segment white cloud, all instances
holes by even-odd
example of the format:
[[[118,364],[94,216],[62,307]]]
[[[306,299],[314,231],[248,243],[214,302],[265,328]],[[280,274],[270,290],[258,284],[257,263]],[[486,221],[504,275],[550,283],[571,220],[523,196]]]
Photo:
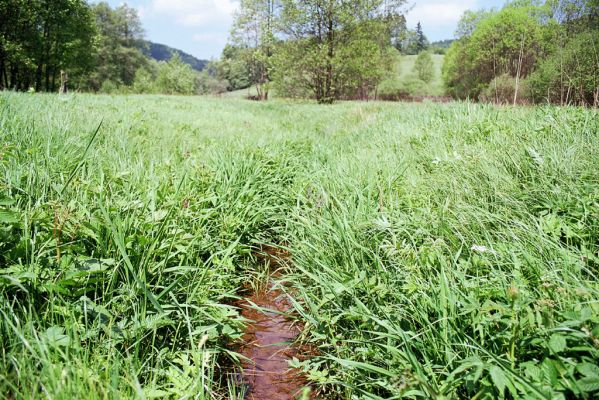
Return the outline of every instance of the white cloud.
[[[237,0],[152,0],[151,4],[143,10],[144,17],[161,17],[168,16],[174,19],[176,23],[189,27],[202,27],[208,25],[230,24],[234,13],[238,6]]]
[[[408,26],[414,27],[419,21],[423,26],[424,30],[431,29],[439,29],[455,27],[460,18],[464,12],[469,9],[477,9],[477,0],[429,0],[427,1],[421,1],[417,2],[413,9],[407,13]]]

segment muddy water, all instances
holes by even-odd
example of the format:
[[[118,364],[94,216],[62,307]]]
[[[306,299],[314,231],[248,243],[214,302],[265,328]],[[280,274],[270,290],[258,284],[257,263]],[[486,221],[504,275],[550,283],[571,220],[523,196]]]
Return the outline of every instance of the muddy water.
[[[293,309],[288,296],[280,290],[269,287],[243,300],[239,305],[242,310],[242,316],[250,321],[242,341],[241,348],[237,351],[250,360],[242,363],[243,371],[242,376],[243,382],[247,389],[246,399],[253,400],[287,400],[299,398],[307,382],[302,374],[289,368],[288,361],[294,357],[302,358],[298,347],[292,344],[300,333],[301,327],[287,317]]]

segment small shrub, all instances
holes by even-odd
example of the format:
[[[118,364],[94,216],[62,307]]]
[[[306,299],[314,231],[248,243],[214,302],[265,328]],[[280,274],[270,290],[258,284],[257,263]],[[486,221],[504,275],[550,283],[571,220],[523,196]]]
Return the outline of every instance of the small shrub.
[[[118,92],[118,85],[114,82],[110,80],[105,80],[101,85],[100,89],[100,93],[107,94],[113,94],[117,92]]]
[[[158,69],[158,75],[156,81],[156,86],[159,92],[165,94],[170,94],[191,95],[195,93],[195,84],[196,74],[191,67],[183,62],[178,54],[176,54],[167,62],[161,62]]]
[[[402,80],[396,79],[387,79],[380,84],[378,90],[378,98],[387,101],[396,101],[409,99],[413,97],[426,95],[427,91],[427,86],[425,82],[411,75]]]
[[[514,102],[515,92],[517,82],[515,78],[506,74],[502,74],[491,81],[487,87],[482,92],[479,99],[484,102],[492,102],[500,104],[511,104]],[[521,79],[519,83],[517,102],[520,104],[529,102],[530,94],[527,82]]]
[[[141,68],[136,71],[135,78],[133,84],[133,92],[140,94],[156,93],[155,79],[152,73],[148,69],[144,68]]]
[[[433,60],[429,52],[421,52],[418,56],[414,65],[413,71],[416,76],[421,80],[427,83],[431,82],[434,76],[434,65]]]
[[[196,76],[196,90],[197,94],[219,94],[227,92],[231,85],[230,85],[229,81],[223,79],[219,79],[216,77],[211,75],[205,71],[203,71]]]

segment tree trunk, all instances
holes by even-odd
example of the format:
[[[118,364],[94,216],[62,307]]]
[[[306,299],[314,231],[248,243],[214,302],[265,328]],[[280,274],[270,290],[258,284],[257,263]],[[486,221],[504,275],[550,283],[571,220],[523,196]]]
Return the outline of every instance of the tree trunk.
[[[7,85],[5,65],[4,58],[0,58],[0,90],[2,90],[6,89]]]
[[[12,89],[16,89],[18,84],[18,71],[17,67],[13,66],[11,66],[10,79],[10,88]]]
[[[519,88],[521,71],[522,67],[523,58],[524,38],[524,36],[522,36],[521,48],[520,50],[518,64],[516,80],[515,92],[514,95],[513,103],[514,107],[517,104]]]
[[[56,91],[56,80],[58,72],[56,68],[54,68],[52,74],[52,76],[51,91],[54,92]],[[63,71],[62,70],[60,71],[61,75],[61,87],[62,85],[62,75]],[[60,87],[59,89],[61,89]]]
[[[35,89],[38,93],[41,89],[42,79],[43,65],[41,57],[38,62],[36,73],[35,85]]]
[[[327,33],[327,46],[328,44],[327,62],[325,84],[324,103],[333,103],[333,69],[334,47],[334,25],[333,14],[330,8],[327,15],[328,20]]]
[[[62,94],[66,94],[68,91],[67,82],[68,84],[68,74],[63,70],[61,70],[60,73],[60,78],[61,80],[59,93]]]
[[[45,91],[50,91],[50,69],[47,63],[45,70]]]

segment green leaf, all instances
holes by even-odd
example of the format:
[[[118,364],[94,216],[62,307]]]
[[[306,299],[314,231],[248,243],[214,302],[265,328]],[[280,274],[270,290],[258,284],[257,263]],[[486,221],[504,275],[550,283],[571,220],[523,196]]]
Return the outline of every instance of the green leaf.
[[[331,359],[337,362],[344,367],[349,368],[353,368],[380,374],[381,375],[389,377],[394,377],[395,375],[391,372],[385,369],[372,364],[350,360],[343,359],[332,356]]]
[[[551,386],[556,386],[558,383],[558,372],[556,367],[551,359],[545,359],[542,363],[542,368],[544,372],[545,377],[549,379],[549,384],[550,382]]]
[[[70,343],[70,338],[65,335],[65,331],[63,327],[54,326],[47,329],[44,334],[45,339],[48,344],[55,346],[68,346]]]
[[[500,367],[496,366],[492,366],[490,370],[490,375],[494,384],[497,388],[502,395],[508,382],[508,380],[504,372]]]
[[[152,388],[147,388],[143,390],[145,397],[148,399],[163,398],[168,397],[169,393],[163,390]]]
[[[18,223],[20,219],[18,213],[8,210],[0,210],[0,223],[4,223],[9,224],[14,223]]]
[[[153,213],[152,217],[153,221],[157,222],[161,221],[168,215],[168,211],[166,210],[157,210],[157,211]]]
[[[586,393],[592,392],[599,391],[599,377],[595,376],[591,377],[587,377],[580,379],[577,383],[578,387],[584,392],[588,392]]]
[[[12,199],[6,198],[0,198],[0,206],[11,206],[16,202]]]
[[[577,365],[576,369],[583,375],[586,377],[595,377],[599,378],[599,366],[585,362],[578,365]]]
[[[539,367],[535,365],[530,364],[525,367],[525,374],[529,377],[534,381],[537,382],[541,382],[543,378],[543,371]]]
[[[553,334],[550,338],[548,345],[551,350],[555,353],[559,353],[565,350],[567,346],[567,342],[565,338],[562,336],[557,334]]]
[[[544,161],[543,157],[533,148],[531,147],[527,149],[528,154],[534,161],[538,166],[543,165]]]

